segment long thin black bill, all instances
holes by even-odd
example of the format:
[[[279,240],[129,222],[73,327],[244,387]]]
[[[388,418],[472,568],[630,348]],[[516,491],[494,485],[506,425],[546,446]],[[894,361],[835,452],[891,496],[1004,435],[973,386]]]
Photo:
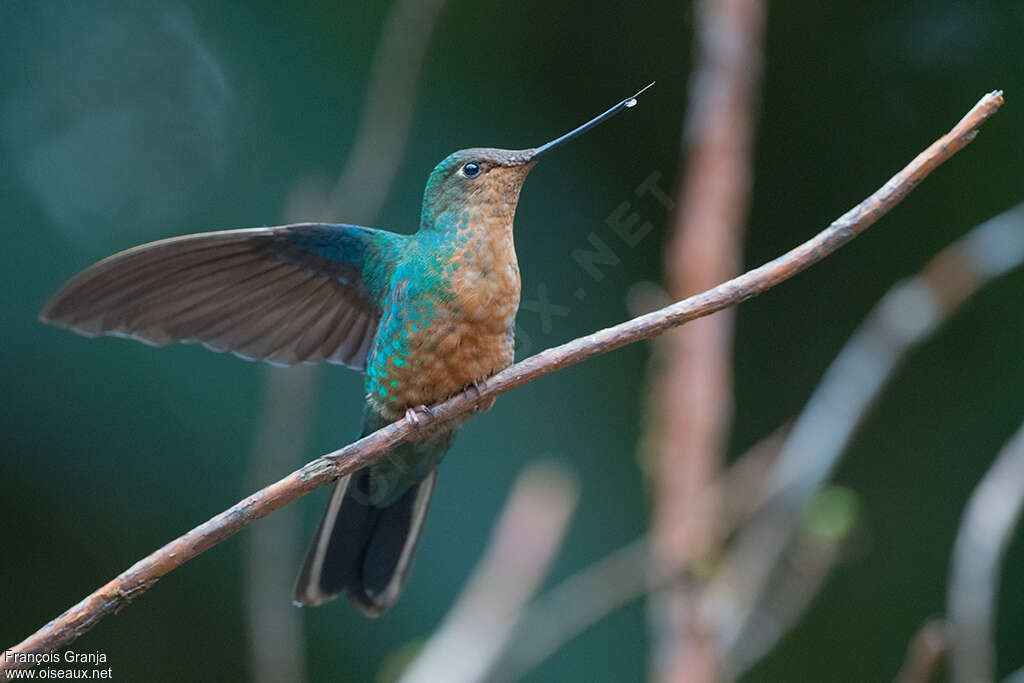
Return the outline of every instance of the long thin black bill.
[[[571,131],[535,149],[528,159],[532,161],[553,149],[579,136],[619,113],[637,104],[637,97],[655,84],[652,82],[632,96],[623,100],[596,117]]]

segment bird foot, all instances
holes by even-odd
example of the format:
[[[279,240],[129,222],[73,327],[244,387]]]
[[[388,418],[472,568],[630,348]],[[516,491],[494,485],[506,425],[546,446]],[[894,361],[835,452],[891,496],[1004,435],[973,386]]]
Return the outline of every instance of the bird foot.
[[[486,380],[474,380],[471,385],[473,390],[476,394],[475,399],[479,399],[483,390],[486,388]]]
[[[405,412],[405,417],[414,427],[418,428],[427,424],[435,418],[433,411],[427,405],[419,405],[419,406],[408,408]],[[419,415],[420,412],[424,413],[426,417]]]
[[[474,406],[472,411],[474,414],[488,411],[495,403],[496,397],[483,398],[482,395],[487,386],[486,380],[478,380],[473,382],[470,386],[466,388],[467,393],[471,392],[473,395]]]
[[[486,380],[474,380],[470,386],[466,388],[466,391],[474,394],[473,399],[475,403],[473,410],[474,413],[479,412],[481,407],[478,401],[480,400],[481,394],[486,385]]]

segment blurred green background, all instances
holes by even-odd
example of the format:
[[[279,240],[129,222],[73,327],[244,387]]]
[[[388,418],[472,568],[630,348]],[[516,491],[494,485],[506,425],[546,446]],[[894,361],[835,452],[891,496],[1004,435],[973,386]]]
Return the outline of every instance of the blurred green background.
[[[65,3],[7,0],[0,5],[0,180],[4,278],[0,482],[0,642],[12,645],[142,556],[250,492],[247,475],[268,367],[182,345],[158,350],[118,339],[87,340],[35,321],[46,298],[74,272],[117,250],[154,239],[201,230],[278,223],[296,183],[332,183],[351,148],[376,44],[390,3],[153,1]],[[755,266],[804,240],[872,191],[959,118],[986,91],[1003,87],[1008,103],[977,140],[861,239],[817,267],[740,308],[737,327],[734,455],[798,412],[843,341],[884,291],[970,227],[1024,199],[1024,60],[1020,52],[1024,7],[1019,1],[828,3],[798,0],[769,6],[763,100],[745,262]],[[639,280],[660,280],[667,213],[651,197],[635,198],[634,188],[655,171],[673,188],[691,60],[692,10],[688,3],[541,2],[481,3],[450,0],[442,12],[421,74],[408,149],[376,225],[408,233],[416,226],[423,183],[434,163],[455,149],[479,145],[519,148],[539,144],[592,116],[651,80],[659,81],[637,107],[543,162],[524,187],[515,230],[526,298],[536,300],[538,289],[571,310],[546,329],[536,312],[520,311],[523,351],[533,352],[627,318],[626,293]],[[863,534],[799,628],[747,678],[759,681],[890,681],[918,624],[942,612],[951,545],[966,497],[1024,414],[1024,272],[1017,271],[986,288],[903,367],[862,428],[837,477],[863,496]],[[366,621],[343,601],[302,613],[310,680],[373,680],[384,660],[435,628],[478,558],[514,476],[530,461],[552,454],[580,474],[581,506],[550,581],[568,576],[644,531],[648,504],[635,457],[647,348],[641,343],[518,389],[464,428],[446,462],[413,574],[401,603],[382,620]],[[130,608],[106,620],[73,646],[78,651],[104,651],[118,680],[248,680],[241,535],[169,575]],[[588,631],[532,675],[530,681],[642,681],[646,668],[644,612],[637,602]],[[273,477],[350,440],[358,430],[362,378],[332,366],[321,374],[311,435],[303,456]],[[592,233],[617,240],[603,221],[624,200],[656,227],[635,249],[615,245],[622,262],[596,283],[569,257]],[[1024,666],[1024,536],[1018,535],[1007,556],[999,614],[1000,673]],[[297,502],[305,523],[297,542],[306,544],[327,492]],[[280,611],[293,610],[287,586],[277,598]]]

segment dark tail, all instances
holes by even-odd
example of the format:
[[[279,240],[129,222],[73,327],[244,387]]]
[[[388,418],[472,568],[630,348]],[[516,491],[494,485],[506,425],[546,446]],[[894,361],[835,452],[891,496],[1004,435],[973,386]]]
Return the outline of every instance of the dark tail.
[[[316,606],[331,600],[345,591],[367,616],[380,616],[398,600],[423,526],[437,475],[436,466],[422,481],[411,486],[398,498],[382,505],[370,503],[370,481],[372,468],[366,468],[339,480],[315,535],[296,584],[295,601],[302,606]]]

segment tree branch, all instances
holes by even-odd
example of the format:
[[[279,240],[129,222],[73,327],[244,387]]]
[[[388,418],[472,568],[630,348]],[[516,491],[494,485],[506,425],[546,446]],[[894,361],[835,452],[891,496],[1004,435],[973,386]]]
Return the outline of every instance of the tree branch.
[[[552,463],[531,464],[517,480],[494,529],[490,543],[459,597],[443,621],[399,679],[399,683],[474,683],[483,679],[487,671],[491,670],[515,629],[526,603],[531,600],[545,578],[562,545],[578,500],[578,483],[575,476]]]
[[[823,405],[843,407],[844,414],[828,421],[827,436],[801,452],[830,462],[845,452],[849,435],[900,359],[957,310],[958,305],[992,280],[1024,263],[1024,203],[978,225],[934,257],[918,275],[892,286],[840,352],[840,358],[870,341],[887,352],[870,353],[876,368],[869,373],[862,362],[854,372],[828,373],[798,421],[824,422]],[[571,639],[618,608],[647,593],[677,582],[687,563],[683,558],[673,565],[654,563],[646,574],[638,569],[648,566],[650,540],[645,535],[575,574],[537,599],[523,614],[513,639],[487,679],[488,683],[521,679]],[[839,525],[833,504],[824,532],[809,520],[774,524],[749,558],[793,565],[780,567],[769,595],[760,596],[758,611],[750,613],[744,635],[731,650],[720,651],[726,679],[739,678],[797,623],[841,552],[855,515]],[[783,452],[791,451],[789,441],[793,427],[789,422],[752,447],[699,493],[722,502],[712,542],[766,517],[775,501],[764,497],[763,483]],[[897,683],[927,683],[947,647],[939,642],[940,622],[928,622],[915,637]],[[754,561],[743,557],[744,562],[724,560],[710,589],[727,596],[733,588],[725,582]],[[699,587],[704,613],[724,619],[710,603],[714,598],[706,585]],[[789,544],[793,523],[807,528],[795,544]],[[929,297],[916,296],[910,302],[907,292],[930,292],[933,305],[921,306]],[[861,386],[867,380],[871,387],[851,393],[861,398],[851,400],[849,386]],[[917,321],[909,338],[906,328],[910,317]],[[776,559],[775,548],[784,546],[786,552]],[[829,495],[834,501],[840,489]],[[1017,682],[1024,683],[1024,670]]]
[[[482,402],[551,373],[745,301],[796,275],[845,245],[889,211],[938,166],[972,141],[983,123],[998,111],[1004,100],[1000,90],[985,95],[951,131],[935,142],[878,190],[810,240],[770,262],[707,291],[656,311],[539,353],[494,375],[480,390],[460,393],[432,408],[434,422],[441,423],[466,415]],[[410,438],[417,430],[404,418],[342,448],[321,457],[250,496],[144,558],[11,649],[20,655],[52,651],[78,638],[106,616],[121,609],[166,574],[240,531],[245,526],[311,491],[381,459],[395,445]],[[0,671],[32,664],[12,656],[0,662]]]
[[[695,3],[696,66],[691,78],[683,143],[683,176],[665,264],[665,284],[673,301],[735,276],[741,269],[743,239],[753,175],[753,147],[760,93],[766,1],[760,0],[701,0]],[[733,409],[732,345],[733,315],[714,316],[664,335],[653,354],[649,433],[652,498],[652,563],[679,566],[711,552],[721,501],[708,494],[724,460]],[[647,607],[651,639],[650,680],[667,683],[682,680],[694,683],[715,681],[719,662],[710,628],[699,617],[687,582],[679,582],[651,595]]]
[[[744,651],[752,642],[763,600],[769,594],[797,528],[802,511],[841,459],[859,424],[904,357],[930,335],[967,298],[996,277],[1024,263],[1024,203],[981,224],[937,254],[918,275],[895,284],[873,308],[840,351],[795,422],[760,495],[760,514],[738,534],[708,591],[717,606],[720,637],[724,640],[723,650],[735,676],[757,661]]]
[[[521,680],[537,666],[591,626],[632,601],[678,582],[687,560],[681,557],[674,566],[664,562],[651,562],[652,539],[645,534],[567,578],[536,599],[519,615],[515,615],[514,630],[504,650],[479,680],[486,683],[502,683]],[[783,435],[775,433],[752,447],[697,494],[730,503],[723,506],[714,531],[716,542],[744,519],[753,514],[761,480],[773,461]]]
[[[947,601],[947,611],[951,629],[950,657],[951,667],[950,679],[956,683],[987,683],[995,680],[996,664],[995,639],[995,616],[1000,583],[1000,570],[1004,555],[1024,508],[1024,425],[1005,445],[972,494],[964,513],[954,546]]]
[[[924,623],[913,637],[909,645],[904,663],[896,678],[894,683],[931,683],[936,677],[947,654],[949,646],[949,623],[939,619],[933,619]]]

